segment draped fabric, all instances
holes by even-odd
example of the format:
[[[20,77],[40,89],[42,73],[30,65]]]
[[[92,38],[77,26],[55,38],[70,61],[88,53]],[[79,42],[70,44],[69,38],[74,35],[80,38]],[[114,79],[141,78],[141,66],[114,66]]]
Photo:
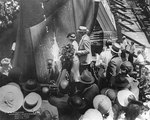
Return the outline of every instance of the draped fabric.
[[[66,35],[70,32],[76,32],[76,31],[80,25],[83,25],[87,27],[91,32],[92,28],[92,24],[94,20],[95,4],[93,0],[46,0],[33,0],[20,0],[20,2],[21,8],[19,17],[20,21],[18,24],[19,24],[16,42],[16,48],[13,65],[20,68],[22,70],[22,74],[24,78],[37,78],[41,82],[45,81],[46,77],[48,73],[46,60],[49,59],[53,59],[55,53],[52,53],[52,45],[53,47],[55,37],[56,37],[56,41],[60,49],[69,42],[66,38]],[[48,20],[44,21],[44,16],[42,15],[46,15],[47,19]],[[48,26],[49,31],[47,34],[46,30],[46,26]],[[42,1],[45,4],[43,4],[45,8],[46,9],[42,9]]]
[[[104,38],[110,37],[113,38],[111,39],[116,38],[117,31],[116,29],[116,25],[114,17],[111,11],[107,1],[105,0],[101,0],[99,3],[98,13],[97,16],[97,20],[100,25],[102,29],[104,34]]]

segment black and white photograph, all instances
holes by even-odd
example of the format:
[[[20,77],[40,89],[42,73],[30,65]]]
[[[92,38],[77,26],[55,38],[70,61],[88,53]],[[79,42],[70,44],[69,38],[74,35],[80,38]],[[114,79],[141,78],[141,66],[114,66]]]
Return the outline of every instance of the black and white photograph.
[[[150,0],[0,0],[0,120],[150,120]]]

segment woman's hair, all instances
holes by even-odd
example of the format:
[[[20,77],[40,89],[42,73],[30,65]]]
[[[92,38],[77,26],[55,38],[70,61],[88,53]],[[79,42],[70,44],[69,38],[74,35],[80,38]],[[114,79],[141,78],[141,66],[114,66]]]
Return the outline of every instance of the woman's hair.
[[[132,100],[128,105],[125,110],[126,115],[125,113],[125,115],[127,120],[135,120],[140,113],[142,112],[142,108],[143,104],[142,102],[134,100]]]

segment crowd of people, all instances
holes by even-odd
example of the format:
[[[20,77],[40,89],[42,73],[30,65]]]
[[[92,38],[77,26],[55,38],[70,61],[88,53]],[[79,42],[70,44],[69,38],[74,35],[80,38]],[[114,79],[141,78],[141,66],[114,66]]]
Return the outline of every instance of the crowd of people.
[[[78,110],[82,115],[79,120],[103,120],[101,119],[110,120],[137,120],[137,119],[141,120],[145,120],[150,118],[149,104],[149,97],[143,94],[146,90],[148,94],[149,89],[140,90],[144,86],[142,81],[144,81],[148,88],[149,84],[150,76],[150,72],[148,67],[149,61],[148,57],[145,53],[145,47],[139,50],[136,47],[134,42],[127,41],[124,35],[121,42],[115,41],[117,42],[112,42],[112,40],[107,40],[106,45],[103,50],[100,54],[96,54],[96,61],[93,61],[91,53],[90,43],[90,39],[87,33],[88,31],[86,27],[81,26],[81,29],[85,29],[85,31],[81,30],[80,29],[79,34],[81,31],[81,39],[79,42],[79,46],[76,42],[76,33],[69,33],[67,38],[69,38],[72,42],[72,44],[75,49],[75,54],[79,59],[79,72],[81,76],[79,80],[75,82],[71,88],[72,90],[75,89],[73,92],[69,94],[69,104]]]
[[[20,104],[17,109],[13,110],[9,108],[9,112],[0,105],[0,110],[4,112],[9,113],[17,111],[22,105],[25,111],[37,113],[33,120],[46,120],[44,119],[54,120],[62,119],[69,120],[100,120],[148,120],[150,117],[150,92],[149,88],[150,82],[150,71],[148,67],[149,62],[147,58],[146,52],[144,52],[146,48],[144,47],[140,50],[136,50],[136,47],[133,42],[127,41],[124,35],[122,39],[122,42],[107,40],[102,52],[100,54],[96,54],[96,59],[93,59],[91,48],[91,43],[90,38],[88,34],[89,30],[84,26],[80,26],[77,32],[78,35],[74,32],[69,33],[66,37],[70,42],[69,44],[65,45],[62,49],[60,57],[61,65],[61,70],[57,70],[57,65],[54,72],[51,68],[53,62],[49,61],[49,83],[52,86],[48,87],[43,87],[36,81],[31,79],[26,81],[25,83],[19,83],[21,74],[22,74],[20,70],[12,67],[10,59],[6,58],[1,61],[1,67],[0,71],[1,75],[0,89],[9,89],[4,92],[5,93],[8,93],[19,88],[19,91],[23,91],[24,95],[19,92],[18,94],[21,96],[25,96],[24,101],[22,97],[21,97],[24,102],[19,102]],[[7,98],[4,94],[6,100],[2,103],[7,105],[12,108],[13,104],[12,102],[13,97],[11,97],[7,94]],[[77,43],[77,35],[81,39]],[[43,96],[46,96],[43,101]],[[61,73],[57,72],[61,71]],[[42,88],[42,90],[38,90]]]
[[[2,31],[4,30],[13,24],[14,19],[15,20],[20,8],[19,2],[16,0],[8,0],[4,1],[0,1],[0,25],[1,31],[0,32],[4,32]]]

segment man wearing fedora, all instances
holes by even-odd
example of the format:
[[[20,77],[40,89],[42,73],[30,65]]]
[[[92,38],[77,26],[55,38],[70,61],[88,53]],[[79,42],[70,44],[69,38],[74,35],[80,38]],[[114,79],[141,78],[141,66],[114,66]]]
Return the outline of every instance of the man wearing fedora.
[[[110,85],[110,88],[115,80],[115,76],[119,74],[120,70],[120,66],[122,62],[122,60],[120,56],[121,51],[121,47],[118,43],[114,43],[111,48],[112,57],[109,63],[108,64],[107,71],[106,72],[106,76],[108,83],[109,87]]]
[[[90,37],[86,34],[90,31],[86,28],[88,27],[82,26],[81,25],[77,31],[79,34],[80,35],[82,36],[80,41],[79,42],[79,47],[77,53],[76,51],[76,55],[79,57],[80,65],[80,73],[84,72],[83,71],[83,70],[88,69],[90,64],[92,60],[91,45]]]
[[[82,75],[81,76],[81,80],[74,85],[75,89],[76,89],[75,93],[71,94],[70,95],[69,99],[68,100],[69,105],[73,106],[73,108],[77,109],[78,112],[82,114],[88,109],[92,107],[93,105],[93,103],[92,103],[95,96],[99,94],[99,89],[97,85],[97,84],[94,83],[95,80],[91,73],[92,72],[87,71],[89,70],[84,70]]]

